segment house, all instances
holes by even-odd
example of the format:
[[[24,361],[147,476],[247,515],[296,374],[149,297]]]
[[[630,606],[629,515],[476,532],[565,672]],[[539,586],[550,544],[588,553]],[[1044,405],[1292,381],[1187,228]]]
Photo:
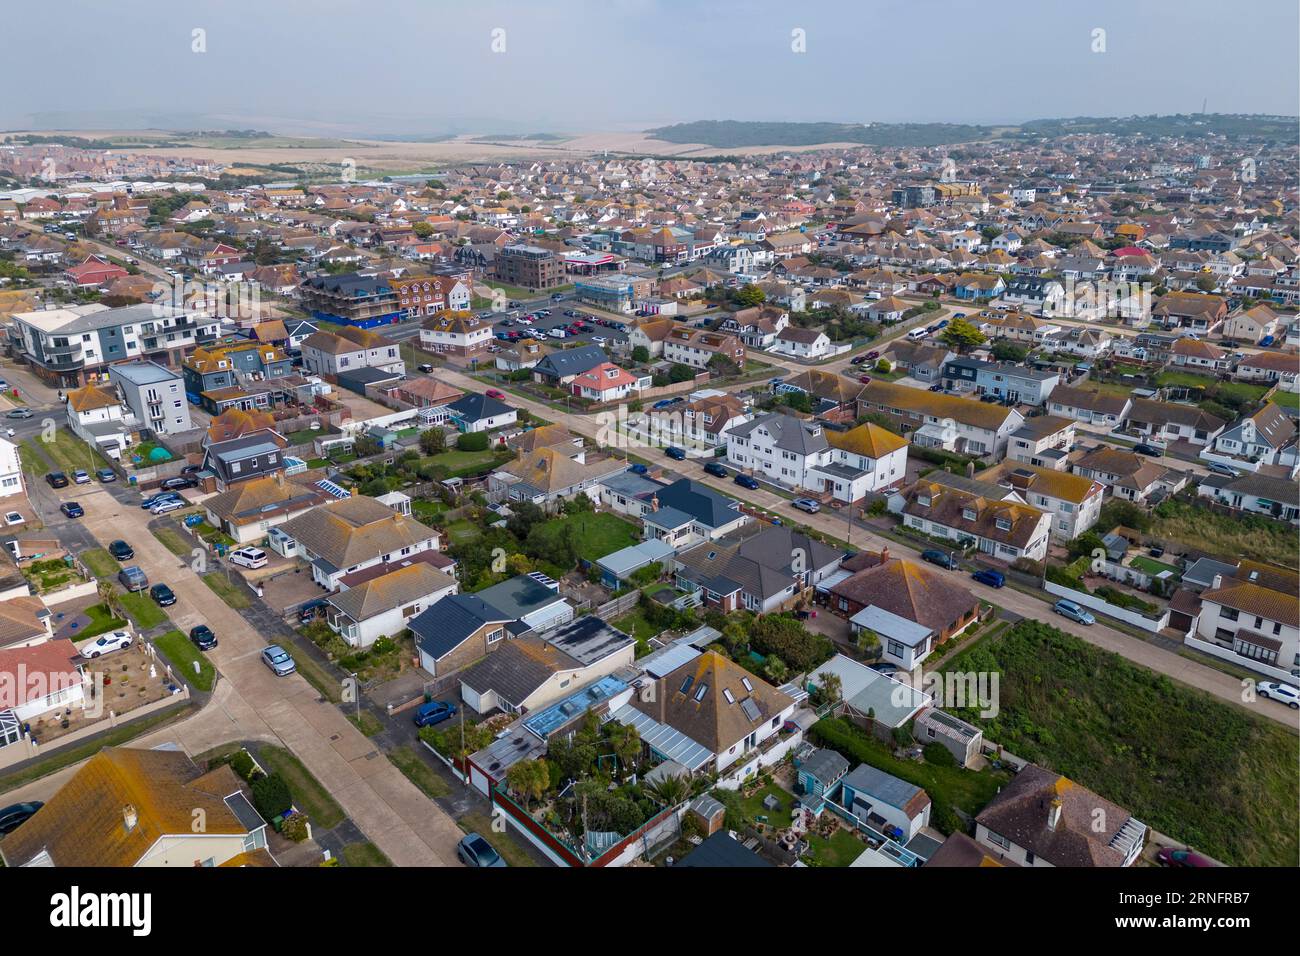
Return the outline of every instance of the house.
[[[1050,516],[1045,512],[1017,501],[995,500],[972,492],[922,478],[903,493],[902,511],[904,524],[932,536],[974,543],[980,552],[1006,562],[1022,559],[1037,561],[1046,557],[1051,527]]]
[[[954,297],[964,300],[986,300],[998,297],[1003,294],[1006,288],[1006,282],[997,274],[965,273],[958,277],[953,288]]]
[[[795,327],[788,327],[779,333],[771,351],[781,354],[803,359],[819,358],[829,354],[831,342],[828,336],[820,330]]]
[[[373,368],[402,375],[406,370],[405,363],[400,355],[397,343],[375,332],[360,327],[346,327],[336,333],[320,331],[314,332],[302,341],[303,365],[310,373],[325,376],[336,376],[341,373],[361,368]]]
[[[125,449],[133,443],[132,436],[140,426],[139,420],[127,414],[127,410],[116,390],[111,387],[91,384],[69,391],[66,398],[66,418],[70,430],[89,445],[114,459],[119,459]]]
[[[700,329],[678,327],[670,331],[664,341],[663,359],[667,361],[698,369],[705,369],[714,358],[719,356],[743,368],[746,356],[745,347],[737,336]]]
[[[1167,329],[1179,328],[1188,329],[1203,336],[1217,332],[1228,315],[1228,302],[1223,296],[1179,291],[1172,291],[1161,297],[1152,309],[1152,319]]]
[[[827,463],[830,455],[830,445],[822,425],[814,421],[806,421],[786,413],[767,413],[732,429],[727,444],[727,460],[739,469],[761,474],[770,481],[792,488],[823,490],[825,478],[814,473],[817,467]]]
[[[1117,428],[1127,416],[1132,405],[1132,396],[1114,394],[1062,385],[1058,385],[1053,391],[1046,406],[1051,416],[1061,416],[1085,423],[1104,426],[1110,429]]]
[[[712,541],[728,535],[749,523],[752,519],[741,510],[739,502],[691,479],[682,478],[653,492],[650,499],[648,510],[641,515],[643,524],[643,537],[647,540],[656,539],[677,548],[685,547],[700,541]]]
[[[827,600],[830,607],[849,618],[851,634],[869,630],[879,639],[883,657],[909,671],[921,663],[937,645],[959,634],[979,618],[979,600],[965,587],[954,582],[943,572],[907,559],[894,556],[886,548],[877,554],[865,551],[845,560],[841,567],[847,576],[826,584]]]
[[[272,429],[264,427],[229,439],[214,441],[209,438],[205,440],[202,470],[212,475],[204,480],[207,491],[224,491],[240,483],[281,473],[285,467],[284,449],[288,447],[288,440]]]
[[[666,441],[691,443],[711,447],[727,444],[732,430],[751,421],[752,417],[743,401],[730,393],[719,393],[714,395],[703,395],[683,405],[647,413],[651,420],[654,432]]]
[[[777,336],[789,326],[789,312],[776,306],[765,305],[742,309],[726,317],[719,327],[719,331],[736,335],[746,347],[764,350],[770,348],[775,344]]]
[[[870,731],[884,740],[892,741],[894,729],[906,726],[925,708],[933,704],[932,698],[907,683],[896,680],[860,662],[841,654],[837,654],[828,661],[818,666],[808,678],[810,686],[819,687],[825,674],[839,678],[841,700],[834,708],[835,713]]]
[[[15,495],[26,493],[23,477],[22,463],[17,444],[5,437],[0,436],[0,501]]]
[[[500,352],[496,355],[495,364],[497,369],[509,372],[532,369],[547,356],[551,354],[552,349],[533,338],[529,337],[510,342],[502,343]]]
[[[880,357],[898,370],[907,372],[914,379],[929,384],[939,383],[944,365],[956,355],[945,346],[936,346],[901,337],[892,341],[885,346]]]
[[[992,395],[1008,404],[1043,405],[1060,381],[1059,372],[1045,371],[1004,363],[987,362],[965,357],[949,360],[943,368],[943,381],[945,388],[954,393],[971,392],[982,395]]]
[[[1069,472],[1027,463],[1005,462],[995,469],[981,474],[979,479],[1013,491],[1019,499],[1045,512],[1050,516],[1052,537],[1069,542],[1088,530],[1098,521],[1105,493],[1105,485],[1097,480]]]
[[[330,628],[351,646],[361,649],[370,648],[381,635],[394,638],[402,632],[413,618],[459,589],[456,579],[422,559],[432,552],[421,552],[403,560],[374,565],[338,578],[338,589],[326,598],[329,606],[325,617]]]
[[[824,463],[814,469],[813,476],[824,478],[824,491],[835,500],[851,503],[861,500],[869,493],[879,492],[902,483],[906,476],[908,440],[870,421],[843,432],[832,430],[825,432],[831,450]]]
[[[654,681],[649,693],[634,694],[630,702],[612,713],[613,719],[637,727],[642,740],[661,758],[676,759],[693,772],[729,773],[727,779],[739,782],[756,772],[759,766],[777,762],[771,755],[784,721],[795,711],[794,699],[715,651],[706,651]],[[655,744],[665,737],[665,727],[696,745],[684,761],[681,754],[659,752]]]
[[[443,677],[463,669],[494,650],[507,637],[507,627],[515,622],[510,615],[493,607],[475,594],[454,593],[437,601],[409,622],[422,668],[434,677]]]
[[[1133,400],[1125,419],[1126,426],[1145,436],[1166,441],[1184,441],[1191,445],[1202,446],[1210,445],[1226,426],[1227,422],[1195,406],[1138,398]]]
[[[105,747],[83,764],[26,823],[0,841],[0,856],[7,867],[42,866],[89,868],[104,867],[276,865],[267,851],[267,825],[250,801],[242,783],[227,763],[202,773],[183,751]],[[196,829],[195,820],[201,816],[204,825]]]
[[[1255,470],[1254,466],[1276,464],[1282,449],[1295,444],[1298,427],[1281,407],[1270,403],[1265,403],[1254,413],[1241,419],[1223,431],[1214,439],[1213,450],[1235,460],[1229,463],[1237,467],[1237,459],[1244,459],[1240,466]]]
[[[91,255],[78,265],[72,266],[64,270],[63,276],[73,287],[85,289],[101,288],[129,274],[128,270],[114,264],[101,256]]]
[[[964,832],[958,830],[950,834],[939,847],[925,862],[925,867],[966,868],[1013,866],[1016,865],[1006,858],[999,859],[992,850],[978,843]]]
[[[1277,382],[1282,389],[1289,391],[1297,391],[1297,380],[1300,375],[1300,358],[1293,352],[1288,353],[1266,352],[1261,351],[1240,359],[1234,374],[1235,378],[1243,381],[1268,383]]]
[[[1200,339],[1189,337],[1181,337],[1174,343],[1170,353],[1170,360],[1173,365],[1195,371],[1210,374],[1230,368],[1232,359],[1225,350]]]
[[[51,639],[42,622],[36,639],[10,643],[0,648],[0,673],[4,678],[1,699],[6,711],[19,721],[26,723],[61,709],[83,709],[87,706],[86,686],[91,680],[84,672],[80,654],[70,639]]]
[[[916,446],[938,448],[964,455],[999,457],[1006,447],[1011,434],[1023,424],[1025,418],[1013,408],[930,391],[875,379],[864,386],[858,398],[859,414],[882,413],[898,421],[902,433]]]
[[[182,376],[170,369],[151,361],[115,363],[108,368],[109,382],[116,387],[130,413],[145,428],[157,435],[176,435],[193,429]]]
[[[594,564],[600,573],[601,584],[613,591],[619,590],[630,581],[632,576],[641,570],[657,564],[662,570],[670,565],[670,559],[676,551],[672,546],[659,539],[651,538],[639,543],[608,554],[598,559]]]
[[[785,607],[806,589],[815,586],[838,569],[841,552],[817,540],[783,526],[747,524],[729,535],[679,551],[673,562],[674,581],[680,590],[699,594],[704,607],[727,612],[740,609],[769,614]]]
[[[335,590],[343,576],[375,565],[396,562],[424,551],[440,549],[441,537],[439,532],[366,496],[356,495],[316,507],[284,523],[279,530],[292,542],[298,553],[312,565],[312,580],[329,591]]]
[[[1196,636],[1201,640],[1232,653],[1241,665],[1255,669],[1261,666],[1288,673],[1300,663],[1300,601],[1295,594],[1293,574],[1279,581],[1259,572],[1243,567],[1231,578],[1216,573],[1210,587],[1200,593],[1200,608],[1196,623]]]
[[[14,582],[17,586],[17,594],[0,602],[0,648],[7,649],[33,646],[50,641],[53,636],[53,615],[42,599],[27,593],[30,589],[25,578],[18,574]],[[61,669],[69,662],[55,659],[56,668],[62,673],[69,673]],[[76,655],[75,649],[69,654],[69,660]],[[0,732],[0,740],[5,738]]]
[[[1073,464],[1074,474],[1105,484],[1113,495],[1135,502],[1144,502],[1157,493],[1170,493],[1182,487],[1186,480],[1183,476],[1131,451],[1100,445]]]
[[[580,461],[559,447],[540,447],[521,454],[517,459],[500,467],[489,476],[489,493],[504,492],[509,501],[532,501],[540,506],[553,506],[578,494],[585,494],[594,501],[599,499],[601,483],[607,478],[626,471],[626,464],[609,457],[590,462]]]
[[[664,342],[677,324],[673,319],[665,317],[641,317],[626,327],[626,346],[629,353],[638,348],[645,348],[648,355],[653,359],[661,358],[663,354]]]
[[[673,865],[677,867],[734,868],[766,868],[775,865],[742,844],[727,832],[720,830],[713,833]]]
[[[921,744],[938,743],[951,753],[959,767],[970,768],[981,753],[984,738],[980,729],[932,706],[923,711],[914,721],[914,736]]]
[[[545,633],[529,632],[507,639],[493,652],[483,657],[458,675],[461,698],[477,713],[484,714],[498,708],[507,713],[520,714],[541,710],[572,693],[633,664],[636,644],[633,638],[593,615],[584,615]]]
[[[286,479],[282,470],[237,483],[203,500],[203,506],[209,523],[242,544],[256,543],[265,538],[270,530],[315,507],[333,500],[331,495],[315,485]]]
[[[1122,808],[1068,779],[1031,763],[1020,770],[976,816],[975,842],[993,850],[999,856],[1021,866],[1083,867],[1129,867],[1141,856],[1148,828]]]
[[[588,345],[575,348],[552,351],[535,364],[532,369],[534,380],[558,387],[568,385],[577,375],[608,362],[608,355],[597,345]]]
[[[1068,455],[1074,445],[1076,436],[1074,420],[1050,415],[1042,415],[1025,420],[1024,424],[1012,434],[1008,444],[1007,457],[1012,461],[1059,470],[1065,469],[1068,464]]]
[[[891,325],[903,320],[904,316],[912,307],[908,302],[893,295],[887,295],[873,302],[867,307],[866,314],[871,321],[886,325]]]
[[[388,394],[394,398],[423,410],[428,410],[428,416],[421,415],[421,422],[427,421],[432,424],[443,424],[449,417],[448,406],[466,396],[463,390],[427,375],[409,378],[396,384],[389,389]]]
[[[517,409],[485,394],[472,392],[446,405],[449,417],[461,433],[476,433],[506,427],[516,423],[518,416]]]
[[[640,393],[643,382],[638,377],[612,363],[606,362],[579,374],[569,383],[569,387],[574,395],[598,402],[608,402],[621,400],[634,393]],[[645,384],[649,384],[649,378],[645,378]]]
[[[488,347],[494,340],[493,323],[490,317],[482,319],[467,311],[457,311],[441,314],[425,319],[420,328],[419,337],[422,349],[429,352],[450,355],[460,359],[467,359],[486,356]]]
[[[907,843],[930,823],[931,800],[924,790],[870,765],[860,764],[842,779],[840,803],[864,824],[891,837],[900,843]]]
[[[834,750],[814,748],[803,756],[796,755],[796,778],[801,795],[800,803],[813,808],[816,815],[822,808],[824,799],[835,793],[840,782],[848,772],[850,767],[848,760]]]
[[[1198,495],[1209,497],[1218,503],[1240,511],[1292,522],[1300,521],[1300,508],[1297,504],[1297,483],[1290,479],[1260,474],[1249,473],[1233,478],[1217,475],[1210,475],[1200,480],[1197,490]]]

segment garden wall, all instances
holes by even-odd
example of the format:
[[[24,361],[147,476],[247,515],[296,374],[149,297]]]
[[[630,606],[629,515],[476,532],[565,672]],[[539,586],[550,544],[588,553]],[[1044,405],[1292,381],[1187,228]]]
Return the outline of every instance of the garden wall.
[[[1210,642],[1191,636],[1187,636],[1183,640],[1187,646],[1212,656],[1259,673],[1274,680],[1289,684],[1293,683],[1294,679],[1288,671],[1267,665],[1236,654],[1232,651]]]

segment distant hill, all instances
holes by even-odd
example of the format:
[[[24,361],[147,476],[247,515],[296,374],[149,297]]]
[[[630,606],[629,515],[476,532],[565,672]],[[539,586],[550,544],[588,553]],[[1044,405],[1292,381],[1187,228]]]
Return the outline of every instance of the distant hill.
[[[722,148],[737,148],[761,146],[805,146],[837,142],[885,146],[932,146],[986,139],[994,134],[994,127],[960,124],[861,124],[727,121],[696,121],[647,130],[647,134],[664,141],[680,144],[699,143]]]
[[[942,123],[884,123],[862,124],[725,121],[695,121],[647,130],[647,135],[676,144],[698,143],[721,148],[737,148],[767,146],[805,146],[841,142],[891,147],[938,146],[995,138],[1038,140],[1081,134],[1144,135],[1151,137],[1203,138],[1209,136],[1294,141],[1300,124],[1296,117],[1230,114],[1177,114],[1165,116],[1085,117],[1034,120],[1013,127]]]

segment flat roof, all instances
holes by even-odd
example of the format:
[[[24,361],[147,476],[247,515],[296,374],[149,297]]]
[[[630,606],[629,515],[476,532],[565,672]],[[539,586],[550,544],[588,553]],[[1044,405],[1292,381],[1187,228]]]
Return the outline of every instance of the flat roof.
[[[539,738],[545,740],[556,730],[597,705],[614,697],[630,686],[614,676],[606,676],[524,720],[524,727]]]

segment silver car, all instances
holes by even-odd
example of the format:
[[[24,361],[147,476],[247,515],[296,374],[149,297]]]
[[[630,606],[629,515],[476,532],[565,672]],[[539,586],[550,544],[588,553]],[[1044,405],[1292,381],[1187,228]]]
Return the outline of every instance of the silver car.
[[[273,644],[265,648],[261,655],[263,662],[278,676],[287,676],[296,672],[296,666],[291,656],[281,646]]]

